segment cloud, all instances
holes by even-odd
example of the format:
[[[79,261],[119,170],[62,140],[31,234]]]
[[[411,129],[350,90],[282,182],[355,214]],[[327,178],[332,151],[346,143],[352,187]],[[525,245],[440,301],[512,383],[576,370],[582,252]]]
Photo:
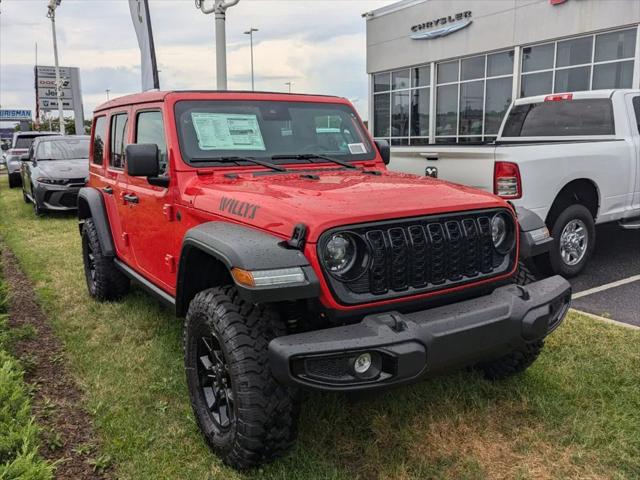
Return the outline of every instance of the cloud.
[[[360,13],[394,2],[389,0],[243,0],[227,13],[228,71],[230,89],[250,89],[250,54],[248,36],[242,33],[252,26],[260,29],[254,37],[256,89],[286,92],[285,82],[294,81],[293,90],[298,92],[331,94],[360,99],[356,105],[363,117],[367,119],[367,79],[365,67],[365,23]],[[105,90],[109,88],[112,97],[137,91],[139,87],[139,53],[126,1],[63,0],[57,14],[57,24],[61,64],[80,67],[86,115],[105,99]],[[150,4],[162,89],[215,89],[214,15],[204,15],[195,8],[192,0],[150,0]],[[33,69],[36,41],[40,65],[53,64],[50,23],[46,16],[46,0],[2,0],[0,19],[0,104],[8,108],[33,108]]]

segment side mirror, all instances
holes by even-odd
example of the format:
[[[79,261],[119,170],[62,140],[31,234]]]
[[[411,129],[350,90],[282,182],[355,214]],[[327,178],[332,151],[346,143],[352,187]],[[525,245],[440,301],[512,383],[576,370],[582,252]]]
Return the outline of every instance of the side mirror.
[[[30,161],[30,159],[29,154],[24,154],[20,156],[20,161],[24,162],[26,161]]]
[[[126,147],[126,162],[128,175],[138,177],[157,177],[159,174],[159,150],[157,144],[131,144]]]
[[[1,150],[3,151],[7,151],[9,149],[9,145],[6,143],[2,143],[0,146]]]
[[[384,140],[377,140],[376,139],[375,144],[382,158],[385,165],[388,165],[390,162],[390,147],[388,141]]]

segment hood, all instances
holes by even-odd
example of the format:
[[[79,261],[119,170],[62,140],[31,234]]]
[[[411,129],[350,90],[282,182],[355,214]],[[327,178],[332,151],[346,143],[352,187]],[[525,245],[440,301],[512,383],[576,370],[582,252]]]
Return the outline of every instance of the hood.
[[[264,229],[289,238],[295,225],[301,223],[308,227],[308,241],[313,242],[327,229],[338,226],[427,215],[507,206],[504,201],[491,194],[459,185],[430,178],[384,171],[378,176],[356,171],[334,170],[320,171],[315,170],[312,178],[303,178],[300,173],[294,174],[242,174],[233,180],[219,174],[195,177],[187,188],[187,194],[195,197],[193,203],[196,208]]]
[[[43,174],[53,178],[76,179],[89,177],[89,164],[88,159],[80,159],[78,160],[67,160],[39,161],[37,164],[38,169]]]

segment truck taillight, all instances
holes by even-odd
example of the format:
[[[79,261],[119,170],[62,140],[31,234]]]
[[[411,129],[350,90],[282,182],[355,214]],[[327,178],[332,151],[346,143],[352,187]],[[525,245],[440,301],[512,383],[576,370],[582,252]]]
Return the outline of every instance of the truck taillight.
[[[521,198],[522,196],[521,178],[519,168],[517,164],[508,162],[496,162],[494,169],[494,193],[503,198],[514,199]]]

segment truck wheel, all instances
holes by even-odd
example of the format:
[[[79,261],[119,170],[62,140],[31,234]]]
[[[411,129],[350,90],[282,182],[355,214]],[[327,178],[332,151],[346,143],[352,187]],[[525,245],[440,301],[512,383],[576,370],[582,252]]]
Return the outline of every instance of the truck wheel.
[[[554,239],[554,245],[549,254],[550,267],[554,273],[567,277],[574,277],[583,270],[595,247],[596,236],[594,219],[591,213],[584,205],[574,204],[567,207],[555,220],[551,229],[551,234]]]
[[[285,325],[270,308],[242,301],[234,286],[206,290],[197,294],[190,304],[184,327],[185,368],[192,406],[198,424],[208,444],[228,465],[238,469],[246,469],[271,460],[287,451],[294,442],[297,431],[297,403],[295,390],[281,385],[274,379],[269,369],[268,346],[271,339],[287,334]]]
[[[524,349],[515,351],[508,354],[495,360],[481,363],[477,365],[477,369],[479,369],[488,380],[501,380],[524,371],[533,364],[540,354],[544,345],[544,340],[539,340],[526,344]]]
[[[89,292],[92,297],[100,301],[109,301],[118,299],[125,295],[129,290],[130,286],[130,281],[115,265],[112,258],[105,257],[102,253],[95,224],[92,219],[87,219],[83,225],[82,236],[82,248],[85,276]]]

